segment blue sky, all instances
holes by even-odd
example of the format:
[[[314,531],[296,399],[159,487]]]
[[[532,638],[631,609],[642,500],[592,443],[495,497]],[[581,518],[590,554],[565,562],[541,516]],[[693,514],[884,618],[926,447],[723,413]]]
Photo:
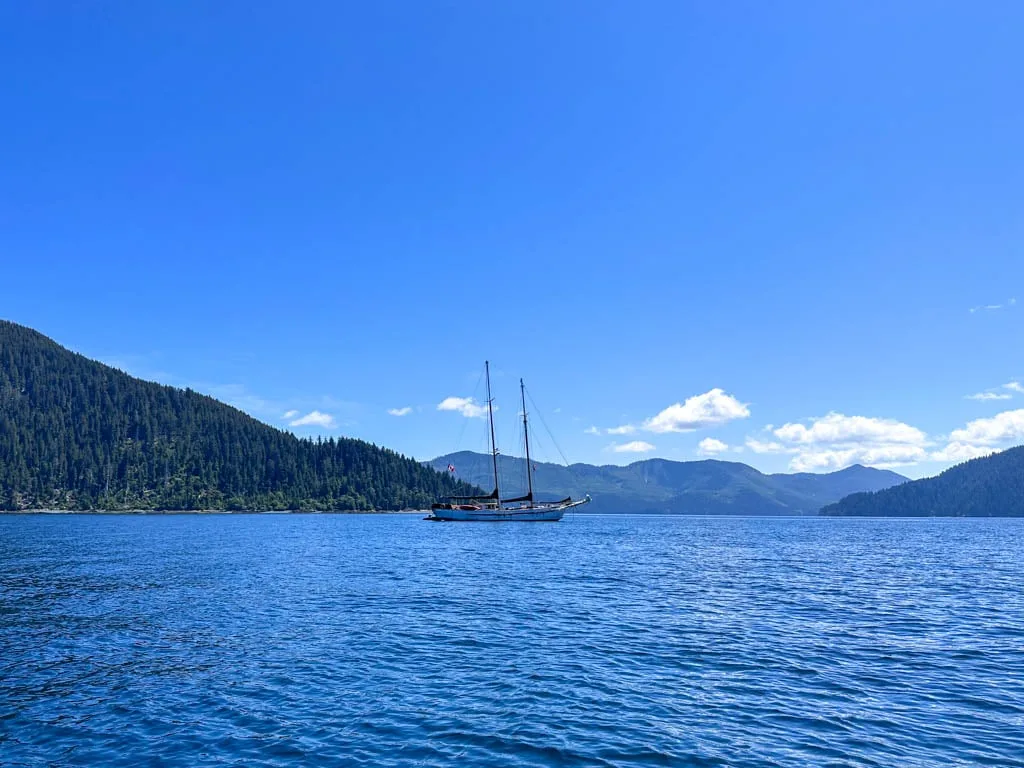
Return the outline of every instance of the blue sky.
[[[140,376],[207,391],[297,434],[342,434],[364,438],[421,458],[484,445],[483,423],[460,398],[483,399],[478,381],[484,358],[493,359],[502,445],[515,453],[516,383],[523,375],[564,452],[574,461],[621,463],[652,456],[689,460],[712,453],[769,471],[832,469],[856,461],[925,476],[967,457],[1024,441],[1024,298],[1024,47],[1021,3],[861,2],[821,3],[210,3],[4,4],[0,9],[0,96],[0,314]],[[558,458],[541,430],[541,454]]]

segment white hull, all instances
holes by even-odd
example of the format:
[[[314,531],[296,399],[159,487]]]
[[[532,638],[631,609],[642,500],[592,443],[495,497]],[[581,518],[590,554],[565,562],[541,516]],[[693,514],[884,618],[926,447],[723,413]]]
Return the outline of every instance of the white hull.
[[[492,522],[556,522],[561,520],[566,510],[586,503],[591,499],[587,498],[564,504],[523,508],[435,509],[427,519],[437,521]]]

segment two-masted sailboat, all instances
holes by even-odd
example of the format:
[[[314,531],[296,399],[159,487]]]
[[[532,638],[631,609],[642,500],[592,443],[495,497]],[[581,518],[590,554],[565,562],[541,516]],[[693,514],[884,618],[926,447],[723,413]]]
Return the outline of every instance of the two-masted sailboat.
[[[526,405],[525,385],[520,378],[522,406],[523,432],[526,457],[527,481],[527,494],[513,498],[501,498],[498,465],[498,452],[495,439],[493,403],[489,373],[489,362],[485,362],[485,367],[491,455],[494,475],[494,491],[486,496],[448,497],[432,505],[431,515],[425,519],[436,521],[480,521],[555,522],[561,520],[567,510],[588,503],[590,499],[589,495],[576,501],[570,497],[557,501],[548,502],[534,500],[533,467],[530,456],[528,419]]]

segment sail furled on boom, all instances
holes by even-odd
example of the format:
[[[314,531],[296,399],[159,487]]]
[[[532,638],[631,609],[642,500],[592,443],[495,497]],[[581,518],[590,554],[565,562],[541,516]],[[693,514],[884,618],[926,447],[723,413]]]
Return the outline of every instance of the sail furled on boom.
[[[505,499],[504,501],[507,503],[524,502],[533,502],[534,498],[532,492],[520,497]]]

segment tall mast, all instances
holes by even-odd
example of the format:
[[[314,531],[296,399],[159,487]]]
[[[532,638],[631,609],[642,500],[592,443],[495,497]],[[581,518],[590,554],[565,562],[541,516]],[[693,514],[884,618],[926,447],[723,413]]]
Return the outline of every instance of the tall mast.
[[[498,454],[496,446],[493,416],[493,399],[491,394],[491,390],[489,374],[489,361],[485,361],[486,381],[487,389],[488,409],[490,425],[491,448],[494,474],[496,502],[500,504],[499,480],[497,456]]]
[[[520,383],[521,387],[522,409],[524,432],[524,438],[526,457],[526,461],[528,484],[528,497],[531,503],[533,502],[532,481],[532,466],[530,458],[528,432],[527,415],[525,397],[525,386],[521,377]]]

